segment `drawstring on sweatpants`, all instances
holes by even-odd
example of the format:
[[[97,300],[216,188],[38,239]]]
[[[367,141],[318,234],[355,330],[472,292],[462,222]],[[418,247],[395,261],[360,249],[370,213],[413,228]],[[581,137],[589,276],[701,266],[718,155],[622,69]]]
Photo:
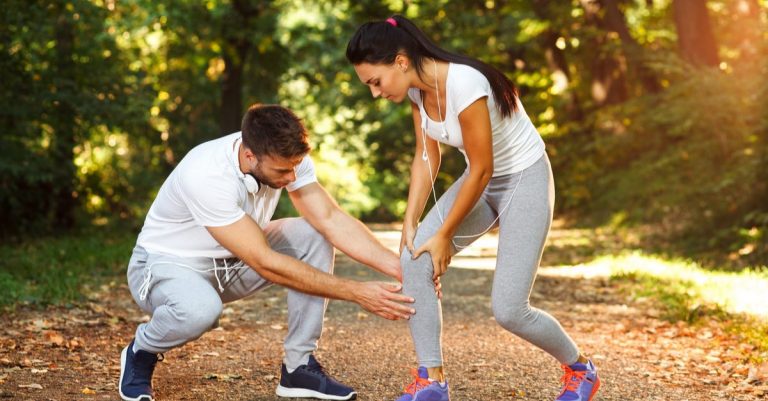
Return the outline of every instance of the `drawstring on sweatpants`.
[[[212,271],[216,279],[219,291],[223,293],[225,289],[222,284],[222,282],[218,272],[224,270],[224,283],[228,282],[230,279],[230,271],[249,267],[241,260],[237,260],[237,262],[231,265],[229,265],[226,258],[220,259],[212,258],[212,268],[195,268],[195,267],[180,263],[165,261],[160,261],[154,262],[144,268],[144,278],[139,290],[139,297],[141,301],[147,300],[146,299],[151,286],[152,274],[152,268],[156,265],[167,264],[182,267],[198,273],[207,273]],[[223,266],[219,266],[218,260],[223,261]]]

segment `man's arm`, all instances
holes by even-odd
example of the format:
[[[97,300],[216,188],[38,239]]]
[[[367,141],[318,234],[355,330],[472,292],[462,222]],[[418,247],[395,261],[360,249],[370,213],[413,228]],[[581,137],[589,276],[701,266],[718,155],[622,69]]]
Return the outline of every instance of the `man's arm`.
[[[400,303],[413,302],[412,298],[398,293],[400,285],[378,282],[362,282],[340,278],[320,271],[299,260],[272,250],[262,230],[249,216],[245,215],[238,221],[229,225],[220,227],[206,227],[212,236],[222,245],[252,268],[264,278],[276,284],[284,286],[312,295],[355,302],[368,311],[391,320],[406,319],[414,312],[412,308]]]
[[[396,253],[383,246],[366,226],[356,219],[344,212],[319,183],[315,182],[304,186],[288,194],[298,212],[316,229],[337,248],[357,261],[369,266],[386,275],[402,281],[402,274],[399,257]]]

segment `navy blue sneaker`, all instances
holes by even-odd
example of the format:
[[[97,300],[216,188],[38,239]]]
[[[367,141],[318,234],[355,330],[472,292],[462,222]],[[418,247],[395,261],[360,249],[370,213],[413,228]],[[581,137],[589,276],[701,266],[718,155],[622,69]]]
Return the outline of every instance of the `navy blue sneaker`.
[[[340,383],[328,375],[323,368],[311,354],[307,365],[301,365],[291,373],[288,373],[286,366],[282,363],[280,383],[277,388],[276,393],[279,397],[300,398],[315,398],[327,400],[348,400],[355,399],[357,394],[353,389]]]
[[[157,362],[159,360],[158,355],[141,350],[135,353],[133,351],[134,340],[129,345],[123,349],[121,356],[121,367],[119,385],[118,387],[121,398],[125,401],[154,401],[152,389],[151,385],[153,372]]]

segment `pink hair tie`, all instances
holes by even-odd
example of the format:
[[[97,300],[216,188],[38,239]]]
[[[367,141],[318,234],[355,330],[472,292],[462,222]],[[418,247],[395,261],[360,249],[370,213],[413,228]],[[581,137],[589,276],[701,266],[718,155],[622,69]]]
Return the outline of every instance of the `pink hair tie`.
[[[386,19],[386,22],[395,27],[397,27],[397,22],[393,17],[392,19],[391,17]]]

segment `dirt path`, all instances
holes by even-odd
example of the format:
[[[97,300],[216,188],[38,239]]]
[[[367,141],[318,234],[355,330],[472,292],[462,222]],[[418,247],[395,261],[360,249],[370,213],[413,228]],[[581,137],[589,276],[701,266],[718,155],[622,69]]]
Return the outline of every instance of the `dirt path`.
[[[651,305],[636,302],[604,277],[585,277],[576,269],[543,267],[532,295],[533,304],[552,313],[587,353],[591,354],[600,369],[603,383],[598,400],[638,400],[753,400],[766,398],[766,386],[743,384],[748,368],[738,338],[724,333],[717,325],[691,327],[661,321]],[[121,276],[92,295],[92,302],[69,308],[58,307],[42,311],[21,310],[0,317],[0,399],[23,400],[118,400],[116,383],[119,372],[119,353],[132,336],[136,324],[145,319],[131,299]],[[446,364],[454,400],[554,400],[559,387],[559,367],[552,358],[503,330],[493,321],[489,300],[494,239],[490,236],[463,253],[468,257],[456,258],[444,280],[444,337]],[[158,400],[277,400],[274,390],[278,380],[285,326],[284,289],[273,287],[251,298],[228,305],[220,321],[221,326],[195,342],[168,353],[164,362],[158,365],[154,380]],[[335,301],[329,305],[324,333],[317,356],[332,374],[358,390],[360,400],[394,400],[409,377],[408,368],[415,363],[406,323],[392,323],[367,314],[354,305]],[[362,279],[380,278],[342,255],[337,259],[337,274]],[[545,260],[545,267],[560,263],[555,259],[573,258],[573,252],[563,255],[564,248],[556,248]],[[394,247],[399,234],[383,231],[377,235]],[[551,238],[565,235],[555,230]]]

